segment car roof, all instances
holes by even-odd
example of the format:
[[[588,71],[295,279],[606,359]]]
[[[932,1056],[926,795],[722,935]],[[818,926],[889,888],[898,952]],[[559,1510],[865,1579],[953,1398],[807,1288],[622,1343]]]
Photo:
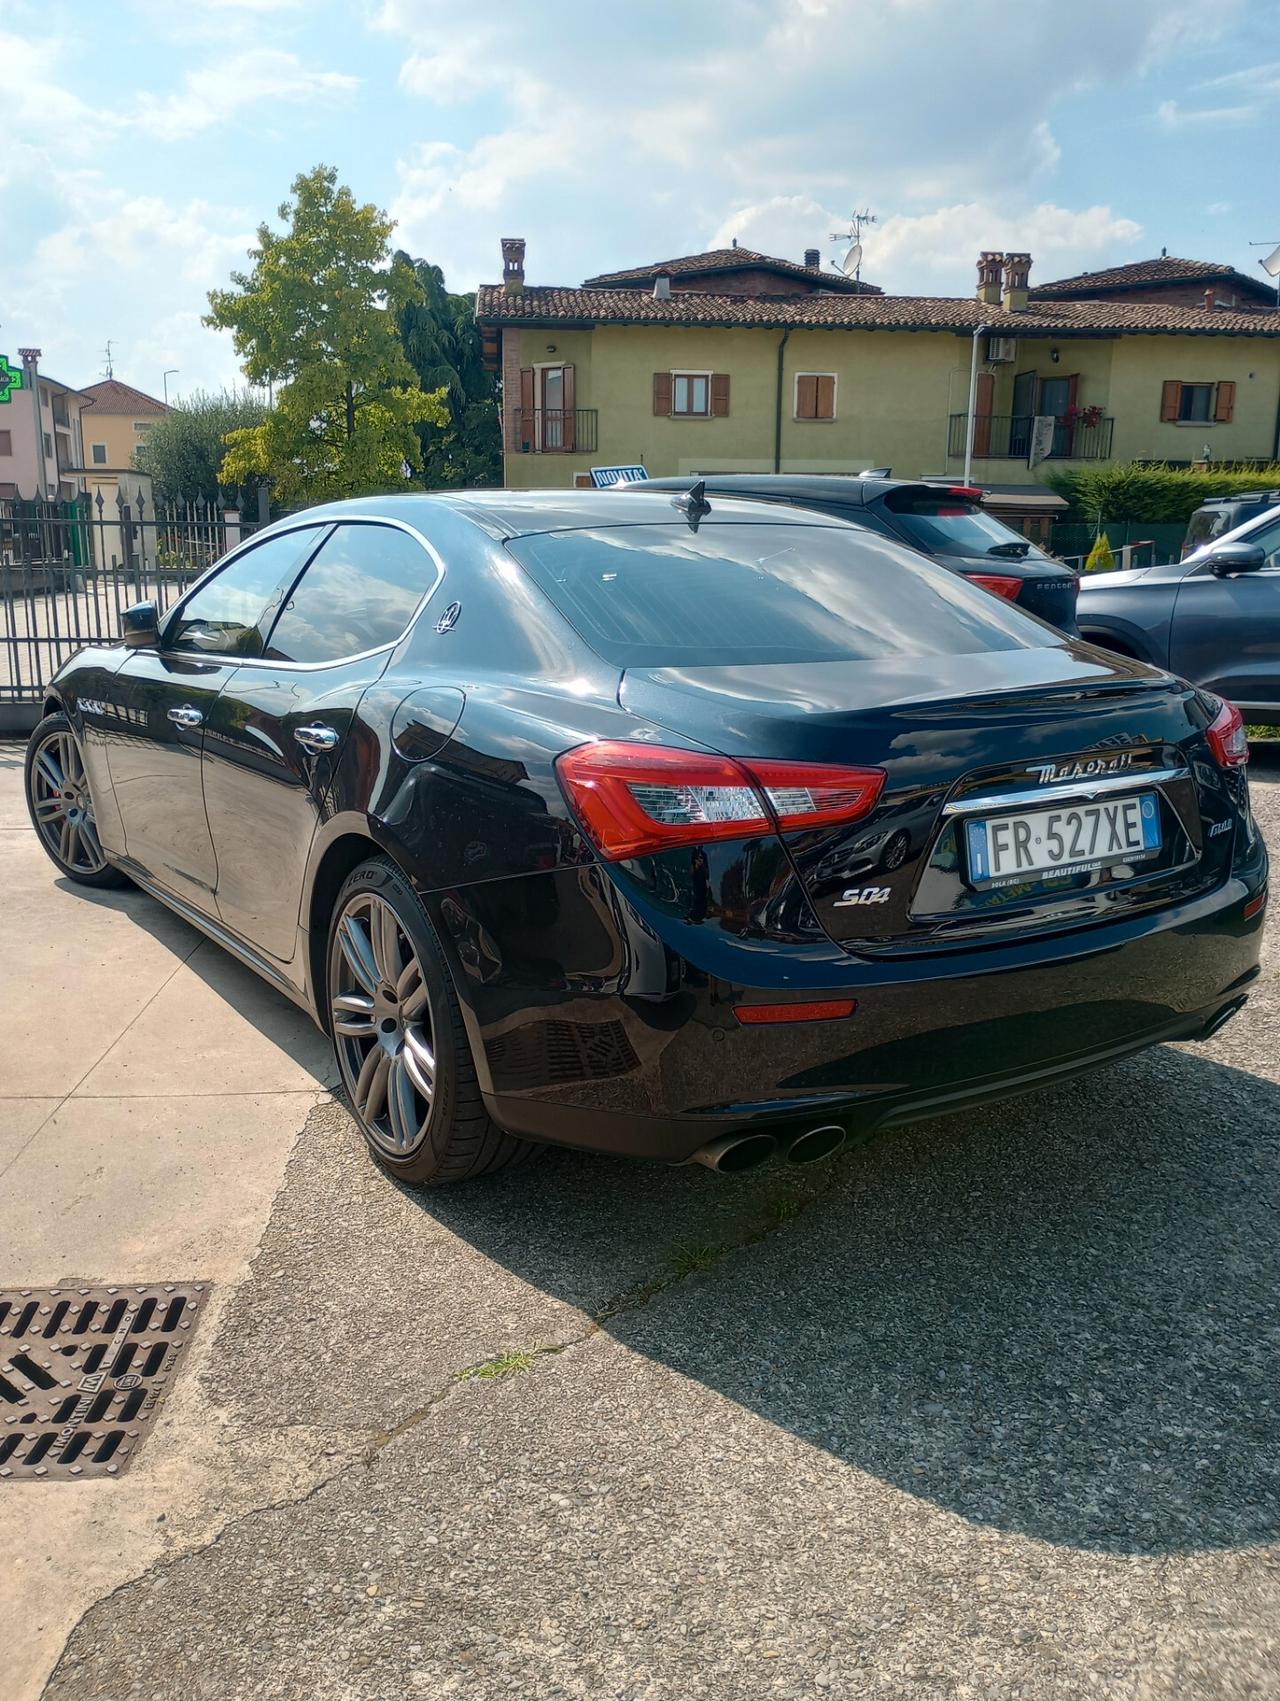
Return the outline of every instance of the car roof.
[[[396,520],[428,532],[433,515],[449,515],[469,521],[495,539],[550,532],[641,524],[687,525],[684,515],[670,503],[654,502],[652,511],[637,504],[634,511],[610,490],[491,490],[426,493],[398,493],[326,504],[289,516],[289,523],[334,521],[343,518]],[[820,514],[789,510],[784,517],[754,502],[721,497],[703,523],[722,522],[827,526],[840,523]]]

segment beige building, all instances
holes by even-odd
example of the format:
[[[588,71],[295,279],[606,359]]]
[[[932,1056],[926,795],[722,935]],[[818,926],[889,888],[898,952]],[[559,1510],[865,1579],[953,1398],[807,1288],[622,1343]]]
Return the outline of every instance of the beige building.
[[[1030,288],[1031,256],[984,252],[973,299],[891,296],[822,270],[814,249],[798,264],[734,248],[591,278],[582,288],[528,285],[523,240],[507,239],[502,283],[480,286],[476,309],[489,361],[502,375],[505,480],[510,487],[569,486],[596,466],[643,465],[651,475],[738,471],[845,473],[886,466],[897,476],[958,475],[964,470],[971,371],[975,377],[972,476],[985,485],[1037,484],[1054,465],[1111,460],[1267,460],[1275,456],[1280,392],[1280,312],[1224,287],[1216,274],[1201,287],[1198,302],[1132,299],[1127,285],[1100,273],[1097,299],[1072,293],[1088,282]]]
[[[137,523],[140,505],[148,527],[155,515],[152,479],[134,468],[134,455],[157,420],[169,410],[163,402],[113,377],[86,387],[87,404],[83,423],[85,483],[91,500],[93,551],[101,566],[127,559],[120,523],[120,503],[128,504],[132,523]],[[157,534],[145,528],[137,537],[148,544]]]
[[[0,355],[0,399],[0,422],[0,499],[67,501],[80,494],[84,487],[78,470],[83,462],[81,413],[91,405],[87,395],[39,371],[40,348],[19,348],[17,363]]]

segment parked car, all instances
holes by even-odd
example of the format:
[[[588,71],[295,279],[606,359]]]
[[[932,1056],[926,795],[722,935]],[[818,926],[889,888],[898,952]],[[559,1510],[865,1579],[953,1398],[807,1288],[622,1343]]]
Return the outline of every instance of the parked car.
[[[1166,668],[1235,702],[1248,723],[1280,726],[1280,508],[1273,507],[1198,549],[1177,564],[1086,576],[1081,587],[1077,616],[1082,635],[1116,653]]]
[[[1075,634],[1078,575],[982,507],[980,489],[957,484],[949,486],[866,475],[716,474],[703,479],[707,493],[783,503],[816,510],[899,541],[1066,632]],[[615,488],[637,493],[689,489],[696,480],[691,476],[656,479]]]
[[[1261,518],[1280,504],[1280,490],[1239,493],[1210,499],[1196,509],[1190,519],[1180,553],[1184,559],[1205,545],[1236,531],[1245,524]]]
[[[388,496],[309,510],[243,543],[162,616],[147,602],[126,611],[122,641],[84,649],[54,677],[25,765],[31,821],[59,873],[89,887],[135,881],[295,1000],[331,1035],[343,1084],[372,1152],[394,1177],[422,1185],[490,1173],[548,1142],[736,1170],[778,1154],[798,1163],[830,1154],[850,1128],[892,1125],[1052,1081],[1166,1038],[1205,1038],[1240,1007],[1257,972],[1268,860],[1250,810],[1241,722],[1231,706],[1142,665],[1078,644],[883,535],[798,508],[687,496],[626,503],[608,491]]]

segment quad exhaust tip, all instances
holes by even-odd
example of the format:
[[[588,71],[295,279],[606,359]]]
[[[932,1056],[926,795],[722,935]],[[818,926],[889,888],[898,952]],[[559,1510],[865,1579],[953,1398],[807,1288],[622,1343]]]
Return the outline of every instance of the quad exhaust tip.
[[[839,1125],[831,1124],[816,1127],[794,1136],[785,1148],[786,1161],[793,1165],[805,1165],[830,1158],[843,1146],[847,1138],[847,1131]]]
[[[847,1138],[846,1129],[833,1123],[806,1130],[780,1142],[774,1135],[761,1132],[723,1135],[694,1152],[691,1160],[722,1174],[739,1174],[758,1167],[781,1153],[788,1164],[803,1165],[818,1162],[833,1156],[844,1144]]]

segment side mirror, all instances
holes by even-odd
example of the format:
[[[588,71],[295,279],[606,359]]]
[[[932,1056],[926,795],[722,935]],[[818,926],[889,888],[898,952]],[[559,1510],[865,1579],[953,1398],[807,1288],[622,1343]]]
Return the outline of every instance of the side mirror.
[[[1223,543],[1212,549],[1208,557],[1208,565],[1213,575],[1221,577],[1241,573],[1257,571],[1266,565],[1266,552],[1262,545],[1248,542]]]
[[[154,601],[143,601],[126,609],[121,616],[121,635],[125,646],[132,648],[157,647],[159,640],[158,613]]]

